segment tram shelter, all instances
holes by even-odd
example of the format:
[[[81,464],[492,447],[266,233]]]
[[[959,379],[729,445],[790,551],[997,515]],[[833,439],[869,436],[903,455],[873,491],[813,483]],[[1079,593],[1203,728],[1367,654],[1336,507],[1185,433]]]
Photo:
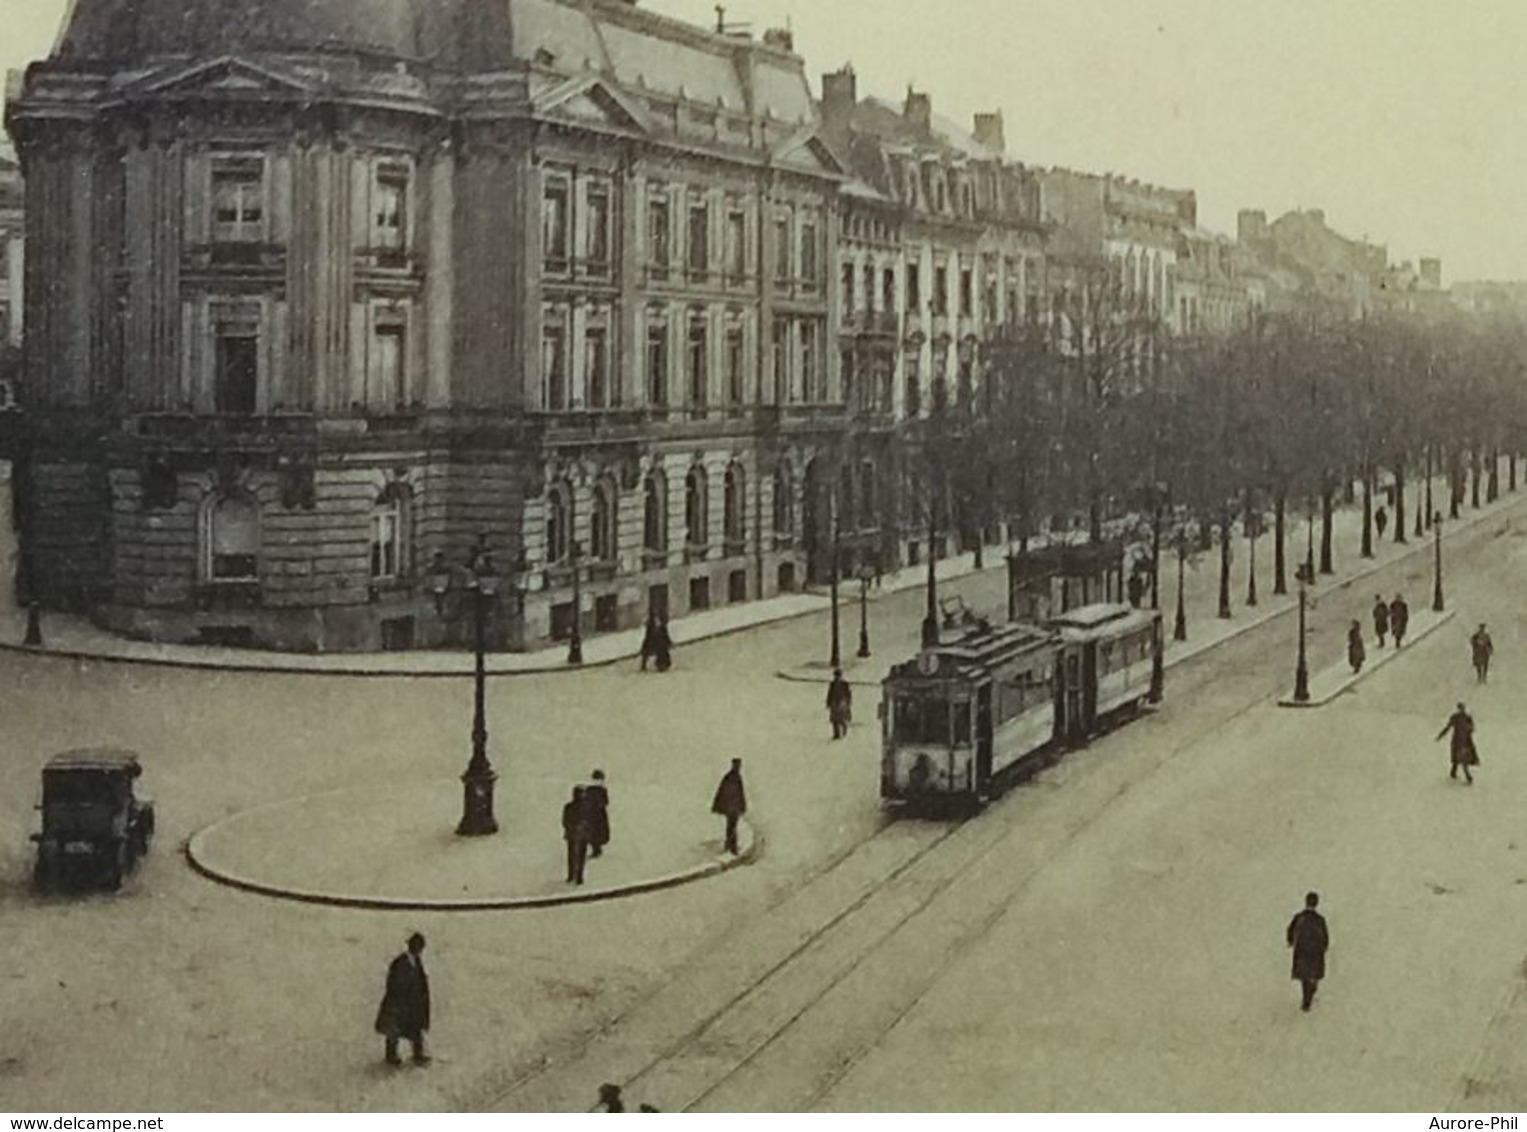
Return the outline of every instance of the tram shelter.
[[[1124,571],[1125,545],[1119,540],[1050,546],[1008,556],[1008,614],[1010,620],[1045,622],[1074,608],[1104,602],[1122,604],[1127,602]]]

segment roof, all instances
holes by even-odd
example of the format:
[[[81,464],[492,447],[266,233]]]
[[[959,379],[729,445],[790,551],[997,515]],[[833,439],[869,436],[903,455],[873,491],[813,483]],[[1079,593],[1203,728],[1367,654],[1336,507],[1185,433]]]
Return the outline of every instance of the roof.
[[[1051,618],[1051,624],[1059,627],[1072,628],[1094,628],[1110,622],[1121,621],[1138,612],[1132,606],[1112,603],[1098,603],[1072,609]]]
[[[45,765],[45,771],[78,770],[128,770],[140,766],[137,754],[129,750],[103,747],[73,750],[52,756]]]

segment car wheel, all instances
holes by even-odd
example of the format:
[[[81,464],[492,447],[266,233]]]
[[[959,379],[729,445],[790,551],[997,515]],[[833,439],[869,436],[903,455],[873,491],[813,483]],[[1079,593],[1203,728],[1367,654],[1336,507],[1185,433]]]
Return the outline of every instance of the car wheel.
[[[115,843],[108,852],[106,879],[107,886],[114,891],[120,889],[129,863],[126,839]]]

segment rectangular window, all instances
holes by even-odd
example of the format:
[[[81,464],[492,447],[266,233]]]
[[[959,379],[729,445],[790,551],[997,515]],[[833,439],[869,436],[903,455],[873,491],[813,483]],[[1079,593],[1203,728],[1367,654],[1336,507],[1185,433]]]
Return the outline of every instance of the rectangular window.
[[[367,403],[371,409],[390,410],[403,406],[405,390],[405,329],[400,323],[377,325],[374,337],[374,353],[371,376],[371,386],[368,390]]]
[[[687,265],[690,277],[703,278],[709,270],[710,259],[708,238],[709,232],[709,208],[704,204],[691,206],[689,217]]]
[[[606,332],[602,329],[590,329],[585,335],[585,374],[587,385],[586,405],[590,408],[601,409],[611,407],[615,402],[609,385],[608,342]]]
[[[726,345],[726,365],[727,399],[731,405],[741,405],[744,399],[745,367],[744,335],[741,327],[734,327],[728,331]]]
[[[569,190],[565,182],[557,181],[548,184],[544,192],[543,207],[543,243],[545,266],[548,271],[563,273],[568,270],[570,242]]]
[[[219,413],[254,414],[257,408],[258,368],[258,338],[256,330],[251,326],[239,324],[218,327],[215,354],[215,411]]]
[[[264,162],[254,159],[216,163],[212,175],[213,217],[213,242],[221,244],[234,243],[260,243],[264,237]]]
[[[969,317],[974,314],[973,287],[973,272],[969,269],[961,270],[960,277],[957,316]]]
[[[818,229],[814,223],[802,224],[801,234],[800,277],[805,285],[813,287],[820,283],[819,268]]]
[[[816,326],[813,322],[801,322],[801,385],[803,399],[809,402],[825,400],[824,392],[817,389],[818,375],[817,343]]]
[[[667,198],[649,199],[647,215],[648,258],[655,278],[666,278],[670,265],[671,236],[670,231],[670,207]]]
[[[780,284],[787,284],[791,281],[793,268],[792,255],[791,226],[790,221],[786,216],[777,219],[775,224],[776,282]]]
[[[373,246],[380,250],[400,252],[405,248],[408,178],[407,170],[389,166],[379,169],[375,186],[373,228]]]
[[[946,316],[948,312],[948,268],[942,266],[935,269],[934,284],[934,292],[932,296],[932,308],[934,316]]]
[[[773,328],[773,355],[774,401],[776,405],[786,404],[790,399],[791,350],[790,333],[790,325],[787,319],[776,319]]]
[[[728,277],[731,281],[738,282],[745,280],[747,272],[747,261],[746,218],[744,213],[735,211],[728,214],[727,225],[726,260]]]
[[[568,391],[565,336],[562,327],[546,327],[543,331],[542,354],[542,366],[544,407],[547,412],[565,411],[568,407]]]
[[[907,301],[908,310],[913,313],[920,312],[922,305],[922,301],[920,285],[920,267],[915,264],[909,264],[906,269],[906,279]]]
[[[374,510],[371,517],[371,578],[379,580],[393,579],[399,575],[400,514],[395,506]]]
[[[876,273],[873,265],[866,265],[863,273],[865,305],[866,314],[874,314],[876,306]]]
[[[696,416],[703,416],[708,399],[708,334],[705,322],[697,321],[689,324],[686,368],[688,383],[689,403]]]
[[[656,407],[666,407],[668,403],[668,360],[667,327],[661,324],[648,327],[646,358],[646,368],[648,399],[650,405]]]
[[[842,270],[842,313],[845,319],[851,319],[855,312],[856,302],[855,269],[852,264],[844,264]]]
[[[587,197],[587,225],[585,250],[589,268],[597,273],[608,273],[611,261],[611,204],[609,194],[602,188],[590,190]]]

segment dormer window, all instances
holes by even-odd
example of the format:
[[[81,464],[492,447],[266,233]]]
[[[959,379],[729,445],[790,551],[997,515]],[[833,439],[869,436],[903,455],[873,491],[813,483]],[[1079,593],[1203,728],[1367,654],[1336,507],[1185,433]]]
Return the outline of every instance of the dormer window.
[[[215,244],[242,244],[263,242],[265,230],[264,184],[264,162],[258,158],[218,160],[212,169],[213,223],[212,237]]]

